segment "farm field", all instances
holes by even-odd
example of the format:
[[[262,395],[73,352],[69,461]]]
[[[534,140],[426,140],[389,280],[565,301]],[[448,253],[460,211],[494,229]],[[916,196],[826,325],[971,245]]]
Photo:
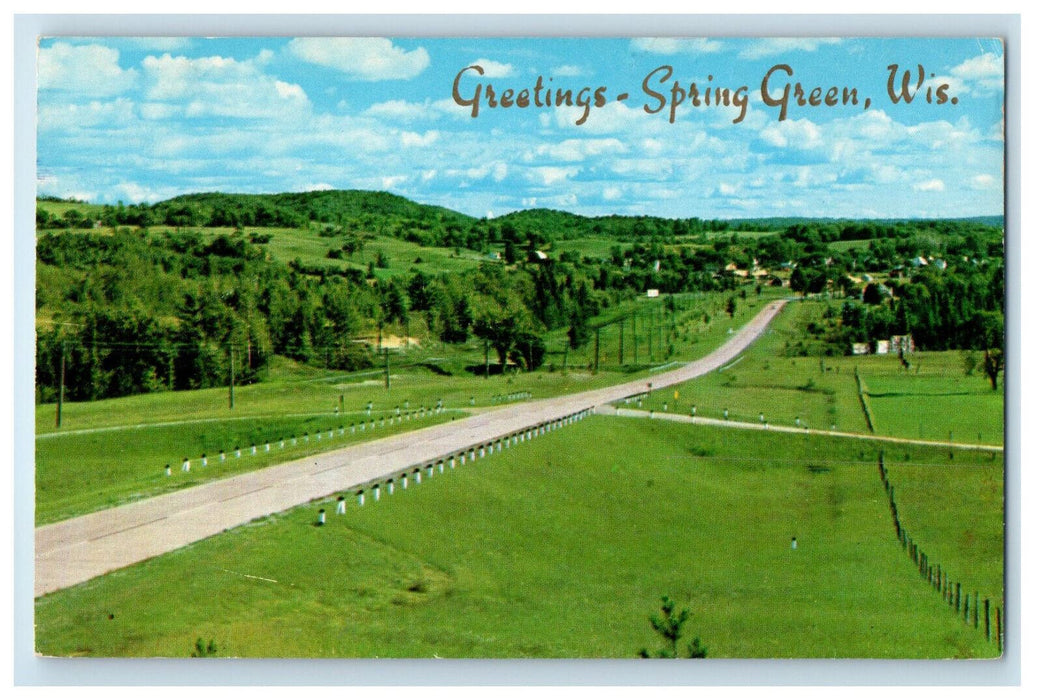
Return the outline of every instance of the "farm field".
[[[738,431],[597,416],[514,449],[424,480],[423,484],[359,508],[352,498],[346,516],[331,515],[325,528],[312,526],[318,506],[332,514],[332,501],[314,503],[263,519],[180,550],[36,600],[37,650],[43,654],[109,656],[188,656],[196,639],[213,640],[221,656],[450,657],[636,657],[641,648],[659,648],[648,620],[665,594],[692,611],[687,633],[699,636],[712,657],[785,657],[985,658],[997,655],[980,630],[963,623],[923,579],[895,539],[876,465],[877,447],[869,441]],[[986,593],[1002,586],[1002,464],[973,453],[910,446],[892,468],[903,513],[915,507],[920,519],[906,525],[966,572],[963,584]],[[967,497],[968,485],[987,485]]]
[[[865,398],[876,434],[906,438],[994,445],[1003,445],[1003,392],[993,390],[982,375],[965,376],[961,352],[921,352],[910,355],[910,367],[903,370],[896,355],[847,357],[809,357],[791,356],[803,341],[806,324],[821,318],[822,302],[789,303],[769,330],[740,358],[723,369],[679,386],[655,391],[649,397],[646,408],[689,414],[693,405],[698,416],[723,418],[725,409],[730,420],[759,422],[761,413],[768,424],[805,427],[846,432],[871,432],[858,398],[857,370],[864,384]]]
[[[483,363],[482,349],[473,344],[463,350],[446,347],[415,348],[394,357],[390,389],[384,388],[383,371],[377,368],[354,373],[331,372],[284,363],[267,381],[235,388],[235,409],[229,410],[227,388],[145,394],[91,402],[64,403],[62,429],[55,429],[55,404],[36,406],[36,445],[37,525],[275,463],[276,459],[303,455],[286,451],[228,463],[220,469],[193,470],[189,478],[166,478],[162,468],[169,463],[177,473],[184,456],[194,460],[258,440],[271,440],[319,428],[328,429],[361,421],[370,409],[375,417],[442,404],[444,410],[437,421],[520,400],[545,398],[625,381],[653,366],[671,368],[681,361],[701,357],[725,340],[728,330],[741,326],[761,308],[763,300],[741,300],[733,318],[728,317],[718,295],[691,297],[679,300],[673,359],[665,364],[661,355],[632,362],[629,347],[623,365],[618,365],[616,328],[603,332],[601,371],[591,373],[592,357],[572,352],[569,372],[547,371],[479,377],[463,368]],[[617,311],[640,310],[638,329],[667,322],[658,302],[642,299]],[[340,438],[327,443],[308,443],[309,453],[346,444]],[[389,433],[382,431],[348,436],[352,441]]]

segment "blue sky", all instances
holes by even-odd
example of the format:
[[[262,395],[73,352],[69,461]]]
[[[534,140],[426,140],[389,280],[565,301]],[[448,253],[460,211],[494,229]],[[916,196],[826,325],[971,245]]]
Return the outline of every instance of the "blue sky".
[[[546,206],[588,215],[625,214],[713,218],[776,216],[879,217],[956,217],[1003,213],[1003,45],[995,39],[731,39],[277,38],[63,38],[41,39],[38,57],[38,193],[101,202],[152,202],[193,191],[268,193],[332,188],[385,190],[480,217],[520,209]],[[887,88],[891,63],[914,72],[921,63],[926,79],[911,104],[891,102]],[[814,87],[857,89],[857,104],[796,105],[796,82],[808,97]],[[545,89],[603,98],[602,106],[536,106],[533,94],[538,80]],[[481,64],[484,76],[468,70],[459,78],[459,98],[468,104],[481,84],[478,114],[453,100],[453,84],[461,70]],[[668,100],[674,80],[687,95],[672,119],[651,90]],[[528,91],[528,107],[499,105],[505,90]],[[792,77],[777,69],[768,80],[766,105],[760,83],[776,64],[790,65]],[[688,92],[694,82],[701,98],[709,87],[710,104],[693,105]],[[784,121],[778,103],[789,85],[789,101]],[[732,103],[735,94],[748,99],[744,110]],[[485,98],[488,88],[495,92],[495,108]],[[730,105],[715,99],[726,88]],[[942,84],[947,100],[936,98]]]

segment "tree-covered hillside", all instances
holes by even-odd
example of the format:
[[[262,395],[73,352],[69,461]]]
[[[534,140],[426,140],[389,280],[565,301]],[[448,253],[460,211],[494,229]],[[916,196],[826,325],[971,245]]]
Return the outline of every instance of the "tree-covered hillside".
[[[663,294],[789,287],[794,294],[821,294],[837,301],[819,325],[808,329],[829,353],[849,352],[853,344],[910,332],[923,349],[998,349],[1003,335],[1004,255],[1002,228],[985,221],[871,221],[795,220],[777,230],[765,230],[766,219],[733,222],[612,216],[591,218],[547,209],[517,212],[494,219],[477,219],[382,192],[326,191],[269,195],[193,194],[150,205],[99,205],[41,200],[37,215],[37,388],[40,401],[53,401],[64,356],[68,399],[92,399],[158,390],[197,388],[257,380],[275,355],[332,368],[357,369],[374,363],[373,346],[386,331],[453,345],[475,337],[486,342],[500,363],[531,370],[542,365],[546,334],[566,331],[573,348],[591,342],[593,318],[654,288]],[[414,261],[400,254],[392,270],[385,251],[406,244],[419,252]],[[452,271],[421,265],[426,249],[431,259],[453,261]],[[322,253],[306,259],[295,253],[305,237]]]

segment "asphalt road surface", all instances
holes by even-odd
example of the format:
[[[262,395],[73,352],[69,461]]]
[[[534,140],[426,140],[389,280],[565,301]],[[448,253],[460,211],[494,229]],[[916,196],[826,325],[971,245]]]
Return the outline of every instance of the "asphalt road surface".
[[[509,438],[510,444],[496,449],[513,449],[513,436],[527,438],[532,428],[556,429],[582,417],[599,405],[697,377],[733,360],[758,337],[786,302],[770,302],[749,322],[709,355],[673,370],[615,386],[505,407],[432,427],[371,441],[40,527],[35,529],[35,597],[55,591],[189,544],[261,517],[340,492],[354,499],[354,492],[362,487],[371,498],[372,486],[394,478],[399,485],[402,474],[438,461],[463,455],[470,461],[470,449]]]

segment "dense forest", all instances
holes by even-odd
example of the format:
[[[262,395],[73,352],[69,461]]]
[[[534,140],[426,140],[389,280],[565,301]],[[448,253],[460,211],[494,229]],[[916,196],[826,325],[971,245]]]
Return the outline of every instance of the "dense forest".
[[[190,389],[257,380],[273,356],[349,371],[375,363],[371,340],[391,328],[401,334],[417,323],[441,343],[460,344],[474,338],[486,341],[500,363],[532,371],[544,363],[546,332],[567,329],[570,344],[578,349],[589,342],[595,317],[652,287],[665,294],[785,285],[796,295],[821,295],[832,300],[821,323],[807,329],[828,353],[849,352],[852,344],[911,332],[919,349],[972,349],[997,351],[1003,346],[1004,258],[1002,223],[987,219],[948,221],[851,221],[791,219],[724,221],[611,216],[587,217],[551,210],[529,210],[483,220],[379,192],[325,191],[274,195],[189,194],[152,205],[78,206],[42,201],[37,210],[37,384],[39,401],[53,401],[64,357],[66,398],[87,400],[160,390]],[[339,262],[373,239],[395,239],[423,246],[475,251],[484,254],[467,272],[428,274],[411,267],[378,277],[379,254],[366,270]],[[295,231],[315,232],[328,241],[331,264],[319,266],[297,259],[279,262],[269,249],[272,236],[293,236]],[[572,239],[603,239],[605,254],[583,254],[559,244]]]

